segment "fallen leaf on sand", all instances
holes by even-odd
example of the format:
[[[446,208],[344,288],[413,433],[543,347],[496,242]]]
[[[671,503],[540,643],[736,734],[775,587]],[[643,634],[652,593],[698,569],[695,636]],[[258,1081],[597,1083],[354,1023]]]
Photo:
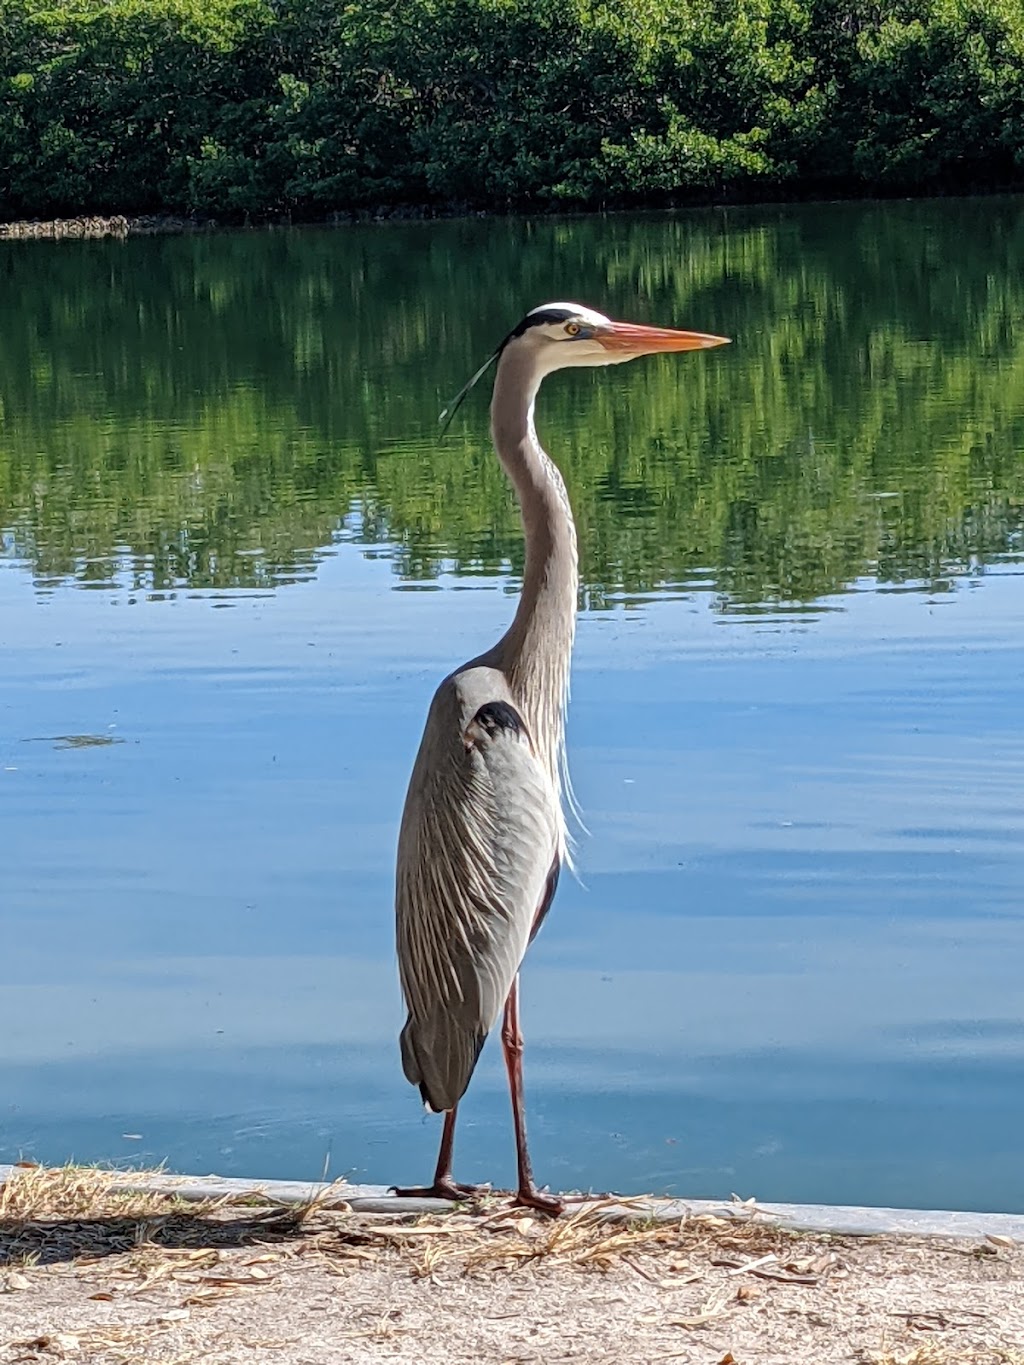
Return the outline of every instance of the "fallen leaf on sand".
[[[761,1257],[732,1267],[726,1270],[726,1274],[733,1276],[756,1270],[777,1262],[779,1257],[774,1253],[769,1253]]]
[[[675,1318],[670,1320],[670,1325],[690,1329],[701,1326],[710,1321],[720,1316],[727,1311],[727,1299],[722,1296],[715,1299],[707,1301],[696,1315],[683,1318]]]

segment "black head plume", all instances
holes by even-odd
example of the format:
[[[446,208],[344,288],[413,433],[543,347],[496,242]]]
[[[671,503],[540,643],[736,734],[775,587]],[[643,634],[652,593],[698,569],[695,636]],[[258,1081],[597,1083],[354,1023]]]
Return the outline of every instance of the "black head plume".
[[[443,437],[460,406],[466,397],[486,372],[492,363],[499,359],[503,351],[510,341],[523,335],[531,326],[569,321],[573,314],[571,309],[557,307],[541,307],[526,315],[505,338],[456,395],[446,406],[439,415],[439,438]]]
[[[506,343],[504,340],[494,353],[486,360],[457,394],[446,406],[439,415],[439,438],[443,437],[455,415],[465,398],[490,367],[498,358]]]

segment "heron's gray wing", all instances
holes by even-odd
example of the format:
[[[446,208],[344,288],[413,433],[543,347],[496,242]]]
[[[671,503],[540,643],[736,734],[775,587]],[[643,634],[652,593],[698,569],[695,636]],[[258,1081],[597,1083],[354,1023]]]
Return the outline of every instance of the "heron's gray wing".
[[[399,841],[396,899],[399,968],[409,1016],[401,1037],[404,1072],[434,1110],[452,1109],[466,1089],[484,1040],[511,988],[559,857],[561,821],[557,795],[535,748],[523,717],[512,702],[503,673],[477,666],[447,678],[435,695],[411,779]]]

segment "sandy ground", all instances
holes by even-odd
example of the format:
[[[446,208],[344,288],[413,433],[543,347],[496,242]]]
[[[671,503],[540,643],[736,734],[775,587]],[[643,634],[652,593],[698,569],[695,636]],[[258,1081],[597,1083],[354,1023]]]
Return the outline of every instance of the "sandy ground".
[[[597,1209],[552,1222],[510,1211],[496,1199],[469,1214],[415,1218],[353,1213],[316,1206],[295,1211],[222,1204],[198,1209],[151,1200],[132,1208],[118,1202],[65,1198],[47,1205],[0,1197],[0,1365],[57,1360],[111,1365],[264,1365],[340,1365],[344,1362],[544,1365],[674,1361],[713,1365],[1024,1365],[1024,1250],[1003,1237],[972,1242],[901,1238],[854,1239],[782,1232],[757,1224],[702,1218],[662,1227],[610,1225]]]

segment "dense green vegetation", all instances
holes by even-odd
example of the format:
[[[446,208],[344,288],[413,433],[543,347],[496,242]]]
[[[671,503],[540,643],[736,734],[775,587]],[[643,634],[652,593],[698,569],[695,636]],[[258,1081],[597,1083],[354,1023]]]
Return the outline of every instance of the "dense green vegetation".
[[[0,8],[0,211],[6,218],[100,212],[200,212],[224,218],[450,206],[540,208],[667,203],[764,195],[948,191],[1016,185],[1024,179],[1024,11],[1019,0],[353,0],[6,0]]]
[[[0,536],[41,582],[72,578],[86,585],[135,585],[140,592],[257,587],[309,576],[333,539],[351,536],[394,556],[396,573],[420,581],[448,566],[465,575],[516,571],[523,551],[517,511],[487,436],[487,383],[473,393],[443,444],[437,444],[437,411],[526,306],[567,292],[622,315],[714,330],[736,338],[725,350],[558,376],[546,383],[539,409],[540,432],[565,470],[580,530],[586,600],[592,605],[669,584],[710,585],[723,605],[813,600],[865,576],[935,587],[1024,549],[1024,201],[988,199],[877,206],[847,205],[575,220],[478,220],[77,244],[19,243],[0,245],[5,314],[0,334]]]

